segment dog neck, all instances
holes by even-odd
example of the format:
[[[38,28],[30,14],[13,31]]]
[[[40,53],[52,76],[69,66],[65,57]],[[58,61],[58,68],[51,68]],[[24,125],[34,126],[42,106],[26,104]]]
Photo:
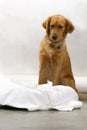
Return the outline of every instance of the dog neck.
[[[54,45],[50,43],[49,45],[52,49],[53,48],[57,50],[61,50],[63,45],[64,44],[60,44]]]

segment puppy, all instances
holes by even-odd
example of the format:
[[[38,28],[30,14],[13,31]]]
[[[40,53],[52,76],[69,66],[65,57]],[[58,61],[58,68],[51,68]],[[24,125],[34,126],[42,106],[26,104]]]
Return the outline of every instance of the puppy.
[[[65,39],[68,33],[72,33],[74,31],[74,27],[73,25],[68,19],[61,15],[55,15],[48,17],[43,23],[42,25],[45,30],[46,28],[46,34],[42,41],[41,40],[40,48],[40,52],[39,56],[40,60],[39,80],[39,84],[43,84],[47,83],[48,80],[52,82],[53,86],[60,85],[69,86],[71,87],[78,93],[75,83],[75,82],[72,71],[70,59],[67,49],[65,41]]]

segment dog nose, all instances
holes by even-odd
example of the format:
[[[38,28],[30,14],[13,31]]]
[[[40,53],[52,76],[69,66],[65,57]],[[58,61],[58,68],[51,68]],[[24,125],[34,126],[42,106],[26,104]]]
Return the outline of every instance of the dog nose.
[[[53,40],[56,40],[57,39],[57,35],[54,34],[52,37]]]

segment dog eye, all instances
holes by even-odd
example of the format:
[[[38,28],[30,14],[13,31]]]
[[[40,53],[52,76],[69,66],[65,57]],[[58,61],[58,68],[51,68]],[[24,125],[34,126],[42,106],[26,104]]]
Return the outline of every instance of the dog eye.
[[[53,27],[54,29],[54,25],[50,25],[51,30]]]
[[[59,25],[58,28],[61,29],[64,27],[61,25]]]

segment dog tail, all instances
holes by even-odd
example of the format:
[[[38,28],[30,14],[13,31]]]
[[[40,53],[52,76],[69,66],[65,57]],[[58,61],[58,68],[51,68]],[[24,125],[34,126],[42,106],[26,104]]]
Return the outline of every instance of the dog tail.
[[[83,93],[79,92],[78,95],[79,95],[79,99],[82,100],[87,100],[87,93]]]

